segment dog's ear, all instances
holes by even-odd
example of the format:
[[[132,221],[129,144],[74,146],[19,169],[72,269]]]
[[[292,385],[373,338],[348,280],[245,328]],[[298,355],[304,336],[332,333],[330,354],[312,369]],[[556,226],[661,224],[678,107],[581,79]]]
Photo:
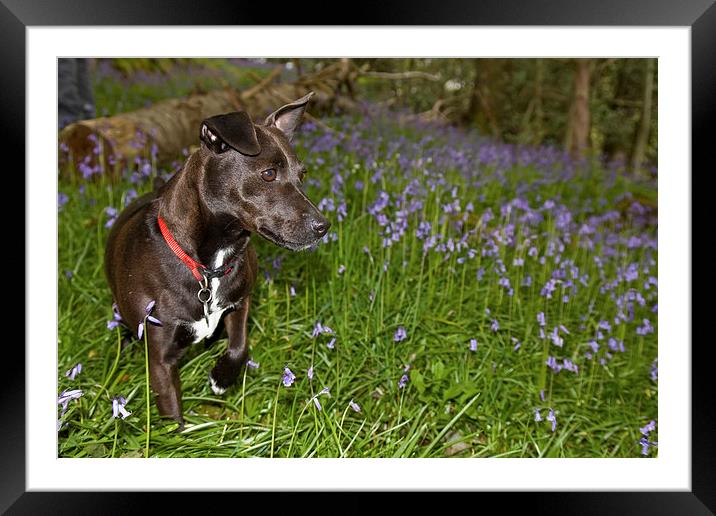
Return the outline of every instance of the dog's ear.
[[[259,154],[261,150],[254,125],[248,114],[244,112],[232,112],[207,118],[201,123],[200,138],[213,152],[220,153],[226,151],[230,147],[245,155],[253,156]]]
[[[285,105],[275,111],[266,118],[264,125],[276,127],[282,131],[290,141],[296,129],[300,124],[308,102],[315,92],[309,92],[307,95],[295,101]]]

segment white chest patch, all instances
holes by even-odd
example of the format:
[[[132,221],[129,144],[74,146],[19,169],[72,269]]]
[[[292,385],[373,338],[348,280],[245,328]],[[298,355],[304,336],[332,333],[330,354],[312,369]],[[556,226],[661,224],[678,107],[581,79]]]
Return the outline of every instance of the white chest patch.
[[[219,304],[221,300],[218,290],[220,281],[219,278],[213,278],[210,283],[211,292],[212,296],[209,305],[209,313],[208,320],[204,317],[197,321],[189,323],[194,335],[193,343],[197,343],[213,334],[217,327],[225,310],[230,306],[219,308]],[[212,267],[216,268],[224,264],[224,258],[234,249],[228,248],[217,251]]]

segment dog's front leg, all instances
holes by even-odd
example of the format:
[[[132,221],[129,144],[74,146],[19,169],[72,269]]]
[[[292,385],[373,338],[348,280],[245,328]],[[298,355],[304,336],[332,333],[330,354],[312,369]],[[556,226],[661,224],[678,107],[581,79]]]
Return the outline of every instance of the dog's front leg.
[[[248,355],[247,330],[247,322],[250,303],[250,296],[246,296],[238,309],[226,315],[224,321],[229,340],[227,350],[218,360],[211,372],[209,378],[212,389],[215,394],[221,394],[234,383],[247,359]]]
[[[171,339],[167,341],[157,337],[164,332],[156,331],[150,340],[149,351],[149,362],[151,386],[156,396],[156,401],[159,413],[163,417],[171,418],[179,423],[179,429],[183,428],[184,424],[182,408],[182,398],[178,363],[182,353],[178,346]]]

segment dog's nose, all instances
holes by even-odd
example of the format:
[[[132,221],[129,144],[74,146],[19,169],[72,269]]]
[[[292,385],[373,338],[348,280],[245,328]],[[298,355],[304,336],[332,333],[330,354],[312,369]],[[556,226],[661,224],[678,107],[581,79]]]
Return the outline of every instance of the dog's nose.
[[[321,237],[325,235],[330,227],[331,223],[324,219],[325,220],[313,220],[311,223],[311,228],[317,236]]]

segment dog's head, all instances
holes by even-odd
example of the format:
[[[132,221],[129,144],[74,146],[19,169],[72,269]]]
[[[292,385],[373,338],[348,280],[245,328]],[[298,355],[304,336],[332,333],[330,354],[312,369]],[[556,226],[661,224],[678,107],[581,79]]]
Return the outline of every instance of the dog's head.
[[[290,145],[290,141],[302,118],[312,93],[305,96],[280,108],[267,117],[263,124],[254,124],[246,112],[234,112],[211,117],[203,121],[200,131],[202,150],[209,155],[204,180],[207,193],[205,200],[212,212],[237,217],[246,229],[259,234],[277,244],[292,250],[300,250],[309,247],[326,234],[330,224],[303,192],[302,185],[306,171]]]

